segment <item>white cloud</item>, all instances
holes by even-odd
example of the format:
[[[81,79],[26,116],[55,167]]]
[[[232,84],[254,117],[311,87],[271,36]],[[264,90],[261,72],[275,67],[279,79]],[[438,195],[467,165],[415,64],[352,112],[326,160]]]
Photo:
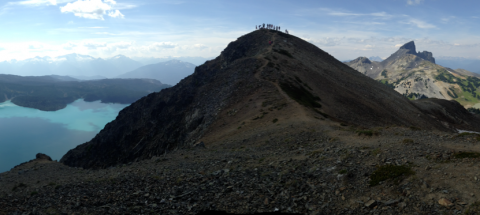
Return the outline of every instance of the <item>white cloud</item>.
[[[102,27],[96,26],[94,27],[79,27],[77,28],[82,28],[95,29],[100,29],[109,28],[107,27]]]
[[[43,6],[56,5],[74,1],[75,0],[23,0],[25,1],[12,2],[6,3],[9,5],[16,5],[33,6]]]
[[[41,44],[35,43],[37,44],[32,44],[28,46],[28,49],[42,49],[43,47],[43,45]]]
[[[27,1],[22,1],[18,2],[18,4],[23,5],[30,5],[34,6],[45,5],[56,5],[57,3],[57,1],[55,0],[25,0]]]
[[[104,47],[108,46],[107,45],[106,43],[90,42],[85,42],[84,41],[83,46],[90,50],[96,49]]]
[[[402,21],[401,23],[414,25],[415,26],[419,28],[426,29],[432,28],[436,28],[436,26],[428,23],[421,20],[415,19],[411,18],[413,19],[411,19],[407,21]]]
[[[118,10],[114,10],[113,7],[116,3],[114,0],[79,0],[72,3],[68,3],[68,4],[60,8],[62,13],[72,13],[76,16],[89,19],[95,19],[104,20],[103,16],[106,15],[116,18],[122,18],[125,16]]]
[[[124,16],[119,10],[115,10],[114,12],[112,11],[108,13],[109,16],[115,18],[119,17],[120,18],[124,18]]]
[[[198,49],[202,50],[200,49],[205,49],[208,47],[203,44],[195,44],[194,43],[193,48]]]
[[[159,51],[165,49],[171,49],[177,47],[178,45],[174,43],[170,42],[156,42],[149,46],[149,50],[154,51]]]
[[[327,37],[323,38],[315,39],[301,38],[309,42],[319,46],[321,47],[324,46],[337,46],[341,44],[341,41],[345,39],[345,37]]]
[[[323,8],[320,10],[328,11],[327,15],[338,16],[365,16],[382,17],[389,17],[390,15],[384,12],[368,13],[353,13],[345,12],[335,11],[330,9],[324,8]]]
[[[77,45],[73,43],[69,43],[71,42],[64,44],[62,45],[63,49],[67,50],[71,50],[75,48],[76,46],[77,48]]]
[[[407,4],[410,5],[414,5],[419,4],[423,2],[423,0],[407,0]]]
[[[130,48],[133,44],[133,42],[126,42],[122,41],[120,42],[114,43],[107,45],[110,47],[117,49],[126,49]]]

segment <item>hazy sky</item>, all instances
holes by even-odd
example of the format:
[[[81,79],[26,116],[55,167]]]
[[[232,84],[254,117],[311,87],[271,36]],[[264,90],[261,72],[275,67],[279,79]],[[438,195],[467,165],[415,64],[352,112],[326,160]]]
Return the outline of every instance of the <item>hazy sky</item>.
[[[232,1],[228,0],[217,1],[211,0],[80,0],[26,0],[16,1],[0,0],[0,61],[11,59],[22,59],[38,56],[57,56],[72,53],[85,54],[103,58],[121,54],[131,57],[136,56],[154,57],[175,56],[191,56],[214,57],[219,55],[229,42],[255,29],[255,25],[266,23],[278,25],[295,35],[307,40],[341,60],[353,59],[359,56],[374,56],[387,57],[396,50],[398,46],[415,39],[418,51],[428,50],[433,52],[434,56],[451,56],[473,58],[480,58],[480,1],[476,0],[453,1],[449,0],[338,0],[334,1],[302,0],[289,1],[279,0]]]

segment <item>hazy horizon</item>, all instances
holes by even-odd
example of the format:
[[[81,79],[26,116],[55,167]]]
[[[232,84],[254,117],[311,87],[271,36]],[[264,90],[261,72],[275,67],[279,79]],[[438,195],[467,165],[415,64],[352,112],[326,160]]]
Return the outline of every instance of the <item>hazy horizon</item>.
[[[434,0],[356,1],[350,0],[321,2],[313,1],[246,1],[236,2],[226,1],[147,0],[20,0],[0,3],[0,23],[2,27],[0,38],[0,61],[13,59],[20,60],[41,56],[53,57],[73,53],[77,53],[103,59],[122,54],[129,57],[204,56],[211,58],[218,56],[228,43],[245,34],[255,30],[255,25],[267,23],[281,26],[281,30],[288,29],[290,33],[314,44],[340,60],[353,59],[360,56],[376,56],[386,58],[404,43],[414,40],[418,51],[428,50],[435,56],[460,57],[472,59],[480,59],[478,49],[480,45],[479,10],[480,2],[476,1],[453,2],[444,0]]]

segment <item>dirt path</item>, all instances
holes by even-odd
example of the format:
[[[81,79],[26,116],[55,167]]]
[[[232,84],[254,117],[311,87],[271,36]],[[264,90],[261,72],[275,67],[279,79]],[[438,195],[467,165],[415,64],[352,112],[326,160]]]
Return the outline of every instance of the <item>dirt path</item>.
[[[276,43],[276,39],[277,39],[275,35],[272,35],[271,39],[272,43],[267,49],[267,51],[263,53],[258,55],[256,58],[260,60],[264,61],[264,63],[261,67],[256,70],[258,71],[254,74],[255,78],[259,80],[266,81],[272,84],[276,87],[278,92],[289,102],[287,103],[294,105],[295,109],[298,110],[300,117],[299,115],[299,120],[304,121],[306,121],[310,119],[302,106],[293,100],[282,90],[278,84],[279,83],[269,81],[261,78],[260,75],[264,68],[268,65],[269,61],[264,58],[266,53],[271,53],[274,45]]]

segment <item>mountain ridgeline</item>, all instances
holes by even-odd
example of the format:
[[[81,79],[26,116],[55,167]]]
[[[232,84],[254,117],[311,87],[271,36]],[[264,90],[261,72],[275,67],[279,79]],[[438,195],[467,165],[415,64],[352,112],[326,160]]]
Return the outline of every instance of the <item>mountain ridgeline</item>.
[[[390,126],[400,126],[415,127],[423,129],[449,131],[460,129],[480,131],[480,122],[456,102],[434,99],[411,101],[387,86],[356,71],[315,46],[297,37],[276,31],[262,29],[245,35],[230,43],[218,57],[195,68],[195,72],[174,86],[148,95],[122,110],[116,119],[108,124],[90,141],[76,147],[63,156],[61,160],[65,165],[88,168],[103,168],[162,155],[179,147],[188,147],[203,140],[208,147],[223,138],[235,138],[246,141],[252,131],[263,129],[276,130],[278,124],[303,121],[325,124],[338,122],[361,127]]]
[[[346,63],[346,64],[367,76],[383,83],[410,99],[429,98],[437,98],[442,99],[455,100],[466,107],[471,107],[480,103],[480,75],[463,69],[457,69],[455,70],[435,64],[435,59],[432,53],[425,51],[417,53],[414,42],[412,41],[402,46],[399,50],[386,59],[380,62],[371,61],[365,57],[360,57],[352,61]]]
[[[193,64],[176,60],[170,60],[170,61],[147,65],[121,75],[116,78],[138,78],[155,79],[160,81],[165,84],[174,85],[178,83],[182,79],[192,74],[196,66]]]
[[[146,79],[109,79],[86,81],[79,81],[69,77],[61,76],[27,76],[25,77],[13,75],[4,75],[0,74],[0,103],[10,99],[14,104],[25,107],[33,108],[45,111],[54,111],[65,108],[67,104],[71,103],[76,100],[82,98],[86,101],[93,101],[100,100],[104,103],[118,103],[129,104],[134,102],[147,94],[161,90],[171,86],[162,83],[156,80]]]

